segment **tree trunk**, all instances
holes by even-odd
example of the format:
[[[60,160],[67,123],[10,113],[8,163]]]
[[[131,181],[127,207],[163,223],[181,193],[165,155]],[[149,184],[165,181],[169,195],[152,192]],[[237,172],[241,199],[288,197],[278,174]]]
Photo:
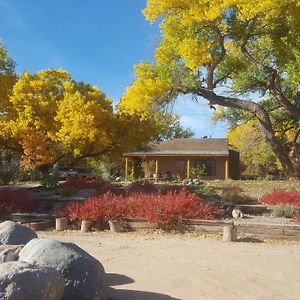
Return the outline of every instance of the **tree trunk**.
[[[295,176],[293,177],[298,178],[300,178],[300,130],[298,130],[298,132],[294,142],[293,148],[291,152],[291,159],[293,163]]]
[[[295,144],[294,158],[290,157],[274,134],[273,127],[269,116],[267,111],[261,106],[257,103],[247,100],[242,100],[235,98],[220,96],[216,94],[212,91],[204,88],[199,88],[192,92],[208,100],[211,105],[215,104],[220,106],[239,109],[250,112],[253,115],[259,120],[262,130],[263,135],[271,147],[273,151],[278,158],[283,168],[283,172],[287,177],[292,178],[300,178],[299,164],[300,152],[300,132],[298,135]]]

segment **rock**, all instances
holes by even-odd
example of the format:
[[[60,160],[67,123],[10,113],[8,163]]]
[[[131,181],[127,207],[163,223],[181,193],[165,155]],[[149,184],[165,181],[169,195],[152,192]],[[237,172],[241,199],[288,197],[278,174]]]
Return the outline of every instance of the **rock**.
[[[0,265],[0,299],[7,300],[60,300],[64,292],[65,283],[63,278],[57,270],[51,268],[35,266],[25,262],[17,261],[15,262],[7,262]]]
[[[233,218],[237,219],[239,218],[243,218],[244,216],[243,212],[239,209],[233,209],[232,214]]]
[[[62,299],[65,300],[99,300],[106,299],[106,290],[103,281],[105,274],[104,269],[100,262],[73,243],[67,243],[45,238],[31,240],[23,249],[19,254],[20,260],[30,263],[45,266],[51,266],[60,272],[64,278],[66,283],[65,292]]]
[[[0,254],[0,263],[10,262],[14,261],[18,261],[18,255],[15,255],[12,250],[7,249],[5,250],[3,250]]]
[[[116,177],[115,181],[117,182],[121,182],[124,181],[124,178],[120,176]]]
[[[0,263],[8,262],[13,261],[17,261],[19,258],[19,252],[20,252],[24,245],[0,245]]]
[[[200,185],[201,183],[199,179],[194,179],[193,178],[192,183],[196,185]]]
[[[189,185],[193,182],[189,179],[184,179],[182,183],[185,185]]]
[[[11,221],[7,221],[0,223],[0,244],[6,244],[15,245],[26,244],[31,240],[35,238],[37,238],[37,234],[31,229]]]

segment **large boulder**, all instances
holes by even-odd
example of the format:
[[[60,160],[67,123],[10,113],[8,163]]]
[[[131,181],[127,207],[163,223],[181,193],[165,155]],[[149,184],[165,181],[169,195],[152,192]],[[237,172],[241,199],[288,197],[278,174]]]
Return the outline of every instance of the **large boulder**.
[[[52,268],[35,266],[25,262],[17,261],[15,262],[7,262],[0,265],[0,299],[5,300],[60,300],[64,292],[65,283],[63,278],[59,272]]]
[[[45,238],[33,239],[22,249],[19,255],[19,260],[43,266],[53,267],[61,273],[65,280],[66,286],[62,300],[99,300],[106,299],[106,290],[103,281],[105,274],[104,269],[100,262],[73,243],[67,243]]]
[[[0,224],[0,244],[4,244],[17,245],[24,244],[28,243],[31,239],[37,238],[37,234],[31,229],[11,221],[5,221],[1,223]]]
[[[19,252],[20,252],[24,245],[0,245],[0,263],[2,263],[12,261],[18,261],[19,257]]]

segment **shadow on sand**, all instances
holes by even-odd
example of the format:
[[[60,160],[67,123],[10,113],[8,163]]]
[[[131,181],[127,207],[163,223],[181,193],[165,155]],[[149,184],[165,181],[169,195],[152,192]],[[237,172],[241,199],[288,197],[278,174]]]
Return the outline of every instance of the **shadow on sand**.
[[[105,282],[107,286],[111,286],[122,285],[127,284],[134,283],[134,280],[131,278],[125,275],[118,274],[114,273],[106,273],[105,278]]]
[[[253,243],[264,243],[264,241],[258,238],[250,237],[243,237],[245,238],[240,238],[239,237],[238,242]]]
[[[111,286],[114,286],[128,284],[132,283],[135,281],[133,279],[127,276],[119,274],[111,273],[107,273],[105,279],[106,284],[110,287],[108,291],[109,296],[109,300],[181,300],[181,299],[158,293],[141,291],[134,290],[116,289],[111,288]]]

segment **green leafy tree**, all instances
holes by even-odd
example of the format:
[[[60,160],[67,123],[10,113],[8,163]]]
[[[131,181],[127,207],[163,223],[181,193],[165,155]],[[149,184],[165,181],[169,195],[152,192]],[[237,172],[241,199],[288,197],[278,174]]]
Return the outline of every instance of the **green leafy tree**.
[[[247,122],[239,125],[232,126],[227,134],[227,137],[231,146],[240,153],[241,169],[243,175],[247,177],[261,176],[265,176],[269,174],[275,175],[282,171],[280,164],[278,160],[274,154],[269,144],[267,144],[263,138],[259,125],[258,121],[254,120],[251,120]]]
[[[154,174],[156,169],[156,165],[154,160],[149,160],[151,161],[142,161],[141,163],[141,167],[145,177],[148,178],[153,174]]]
[[[201,179],[207,174],[206,170],[205,165],[200,165],[191,169],[191,173],[192,177],[197,179]]]
[[[159,111],[154,115],[154,122],[156,125],[156,133],[153,137],[152,135],[152,141],[156,141],[169,140],[176,138],[190,138],[194,136],[194,132],[189,128],[184,128],[180,123],[180,115],[169,112],[161,113],[163,112]]]

